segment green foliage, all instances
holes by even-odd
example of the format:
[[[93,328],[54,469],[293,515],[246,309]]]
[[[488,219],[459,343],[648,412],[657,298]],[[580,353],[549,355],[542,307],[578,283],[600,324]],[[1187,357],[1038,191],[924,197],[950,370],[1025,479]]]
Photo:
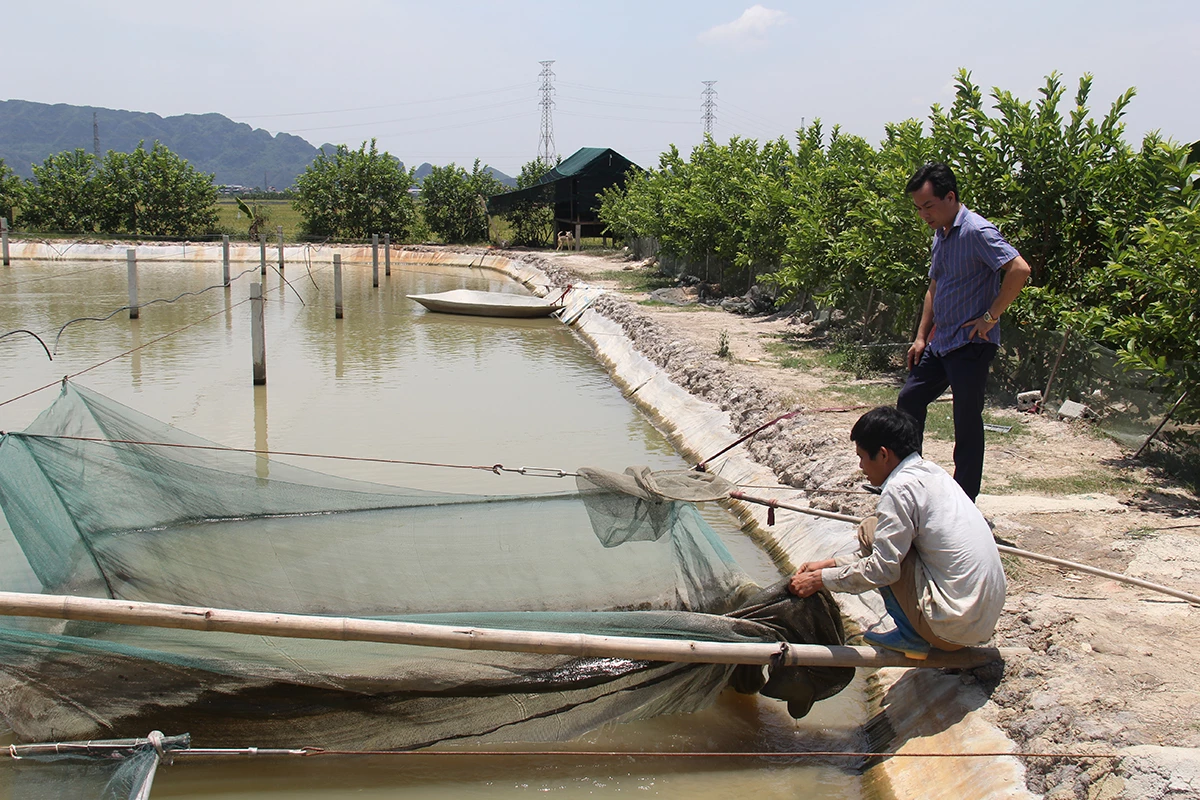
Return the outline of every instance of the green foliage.
[[[719,334],[716,355],[721,358],[725,359],[729,359],[732,355],[729,343],[729,336],[727,330],[722,330]]]
[[[1118,96],[1099,120],[1089,111],[1092,77],[1084,74],[1070,99],[1058,74],[1050,74],[1032,103],[995,87],[988,98],[965,69],[957,74],[955,99],[948,108],[932,106],[927,129],[916,119],[888,125],[878,147],[835,127],[826,134],[818,120],[797,133],[794,149],[782,140],[762,144],[734,138],[722,146],[708,138],[685,159],[673,145],[661,155],[657,169],[630,177],[624,188],[603,194],[600,217],[624,237],[657,237],[663,256],[695,265],[719,263],[726,283],[731,277],[773,284],[782,301],[811,298],[845,312],[859,342],[874,343],[912,337],[927,284],[930,232],[915,213],[904,186],[914,170],[928,161],[944,161],[956,170],[963,202],[994,222],[1031,265],[1034,276],[1006,317],[1006,325],[1049,331],[1066,329],[1121,351],[1123,363],[1152,370],[1169,393],[1177,395],[1200,379],[1200,219],[1194,181],[1199,166],[1189,149],[1148,134],[1138,151],[1125,142],[1122,118],[1136,94],[1132,88]],[[1004,362],[1019,372],[1047,360],[1032,336],[1010,337]],[[1200,397],[1189,398],[1191,416],[1200,411]]]
[[[293,206],[301,213],[303,232],[311,236],[364,239],[375,233],[390,233],[393,241],[404,241],[411,238],[418,225],[415,203],[408,192],[414,181],[412,169],[407,171],[388,152],[379,153],[374,139],[354,151],[340,144],[331,158],[323,149],[296,182],[296,199]]]
[[[267,231],[270,221],[270,215],[265,204],[254,202],[253,206],[248,205],[242,198],[236,197],[236,204],[240,212],[245,215],[248,221],[247,235],[250,240],[257,239],[260,234]]]
[[[447,243],[460,243],[486,241],[489,237],[486,197],[505,191],[505,187],[481,166],[477,158],[470,173],[452,163],[444,167],[434,166],[421,185],[421,207],[425,222],[429,229]]]
[[[34,181],[27,187],[27,205],[23,209],[23,224],[29,228],[76,233],[94,232],[96,228],[96,187],[91,178],[95,163],[93,155],[81,148],[49,156],[42,165],[33,167]]]
[[[504,215],[512,232],[514,244],[529,246],[544,246],[550,244],[554,233],[553,206],[552,202],[541,199],[530,199]],[[554,166],[545,162],[539,157],[523,165],[517,180],[517,189],[524,189],[536,185],[539,179]]]
[[[210,233],[218,221],[215,209],[216,192],[211,175],[202,174],[159,142],[155,142],[149,152],[141,142],[131,153],[108,152],[98,165],[91,154],[82,149],[52,155],[40,166],[33,166],[34,180],[26,190],[26,204],[22,208],[22,222],[26,227],[74,233],[99,233],[183,237]]]
[[[25,193],[25,183],[5,164],[4,159],[0,159],[0,216],[6,219],[11,227],[14,222],[14,209],[22,204]]]

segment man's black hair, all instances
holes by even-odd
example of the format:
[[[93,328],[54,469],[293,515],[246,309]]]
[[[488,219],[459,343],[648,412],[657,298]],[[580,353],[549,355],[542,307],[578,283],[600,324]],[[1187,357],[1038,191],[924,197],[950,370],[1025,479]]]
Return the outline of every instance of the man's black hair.
[[[910,194],[920,190],[926,182],[931,183],[934,195],[940,199],[944,199],[949,192],[954,191],[956,200],[961,199],[958,189],[956,176],[949,166],[943,163],[927,163],[918,169],[909,180],[906,186],[906,192]]]
[[[885,447],[901,459],[919,450],[920,442],[915,420],[908,413],[891,406],[880,406],[867,412],[860,417],[852,428],[850,439],[872,458],[876,457],[881,447]]]

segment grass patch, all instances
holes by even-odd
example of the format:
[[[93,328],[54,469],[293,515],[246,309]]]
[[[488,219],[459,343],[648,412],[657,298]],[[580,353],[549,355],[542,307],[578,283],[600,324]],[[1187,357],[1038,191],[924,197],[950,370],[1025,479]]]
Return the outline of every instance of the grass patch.
[[[1017,475],[1009,478],[1008,488],[1016,492],[1031,492],[1051,495],[1068,494],[1092,494],[1097,493],[1116,494],[1133,492],[1141,488],[1141,484],[1129,477],[1096,469],[1070,475],[1038,477]]]
[[[1157,535],[1157,531],[1153,528],[1149,527],[1139,527],[1124,532],[1122,535],[1123,538],[1138,540],[1153,538]]]
[[[954,441],[953,405],[950,401],[929,404],[925,429],[925,435],[935,439]],[[1028,435],[1028,432],[1018,416],[1009,414],[993,412],[985,409],[982,420],[986,423],[1013,427],[1008,433],[985,431],[985,441],[989,444],[1003,444],[1011,441],[1014,437]]]
[[[253,208],[256,203],[260,209],[265,209],[269,220],[267,234],[268,246],[276,241],[276,226],[282,225],[285,241],[294,241],[301,233],[301,215],[293,206],[291,200],[251,200],[245,202]],[[250,221],[239,211],[235,198],[220,198],[215,205],[218,215],[217,227],[221,233],[225,233],[236,239],[246,239]]]
[[[1026,566],[1020,557],[1005,553],[1001,553],[1000,558],[1005,575],[1010,579],[1016,581],[1020,580],[1027,574],[1027,570]]]

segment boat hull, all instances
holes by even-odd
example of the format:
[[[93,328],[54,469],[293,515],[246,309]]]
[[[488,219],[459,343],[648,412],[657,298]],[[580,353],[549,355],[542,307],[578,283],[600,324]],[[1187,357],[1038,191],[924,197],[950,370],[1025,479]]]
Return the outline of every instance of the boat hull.
[[[542,298],[516,294],[459,289],[434,294],[407,296],[433,312],[478,316],[518,318],[531,318],[547,316],[561,309],[563,305],[552,303]]]

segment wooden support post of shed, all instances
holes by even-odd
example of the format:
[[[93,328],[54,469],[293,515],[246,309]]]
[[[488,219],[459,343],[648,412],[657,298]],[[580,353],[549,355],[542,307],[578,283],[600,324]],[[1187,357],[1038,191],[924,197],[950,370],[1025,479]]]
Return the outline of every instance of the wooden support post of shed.
[[[127,269],[128,285],[129,307],[129,319],[134,320],[139,319],[138,298],[138,286],[136,256],[136,249],[127,249]]]
[[[266,257],[266,239],[265,234],[259,234],[260,246],[260,273],[263,277],[267,274]]]
[[[278,252],[278,264],[280,271],[283,271],[285,263],[284,254],[284,243],[283,228],[280,224],[277,228]]]
[[[230,241],[228,235],[223,235],[222,240],[222,258],[223,286],[229,287],[231,283],[230,272]]]
[[[574,239],[575,237],[575,249],[577,252],[581,251],[581,237],[582,227],[581,223],[577,221],[575,224]]]
[[[373,288],[379,288],[379,238],[378,234],[372,234],[372,264]]]
[[[343,319],[344,314],[343,309],[343,299],[341,254],[333,254],[333,261],[334,288],[335,310],[335,319]]]
[[[390,233],[384,233],[384,240],[385,266],[385,277],[391,277],[390,238]]]
[[[0,217],[0,253],[2,253],[2,260],[3,266],[10,266],[10,260],[8,226],[8,222],[7,218]]]
[[[250,288],[252,352],[253,364],[253,385],[266,385],[266,364],[263,287],[262,283],[251,283]]]

